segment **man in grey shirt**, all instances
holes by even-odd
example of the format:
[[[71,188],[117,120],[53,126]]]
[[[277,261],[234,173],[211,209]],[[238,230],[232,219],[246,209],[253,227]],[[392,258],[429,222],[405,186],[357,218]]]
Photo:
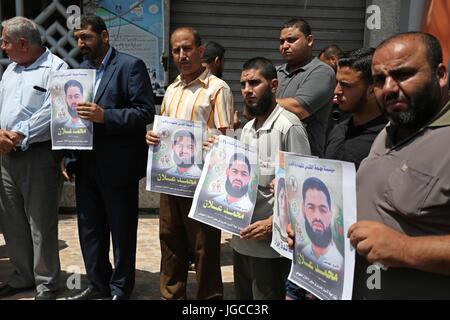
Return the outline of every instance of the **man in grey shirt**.
[[[374,141],[369,156],[362,162],[357,174],[357,184],[358,222],[349,228],[348,235],[352,244],[358,252],[356,260],[353,296],[358,299],[450,299],[450,153],[447,147],[450,134],[450,107],[448,91],[448,73],[446,65],[442,61],[442,52],[438,39],[428,34],[416,32],[396,35],[380,43],[373,56],[372,71],[375,95],[380,106],[387,114],[390,122]],[[379,274],[379,289],[369,290],[374,284],[370,278],[375,272],[368,267],[373,263],[377,263],[389,268]]]
[[[307,131],[312,155],[322,157],[325,143],[328,120],[331,109],[331,103],[335,86],[336,85],[335,74],[332,68],[312,55],[313,45],[314,40],[308,22],[302,19],[292,19],[285,23],[282,28],[280,34],[280,52],[287,63],[277,68],[279,84],[276,95],[277,102],[280,106],[296,115],[304,124]]]

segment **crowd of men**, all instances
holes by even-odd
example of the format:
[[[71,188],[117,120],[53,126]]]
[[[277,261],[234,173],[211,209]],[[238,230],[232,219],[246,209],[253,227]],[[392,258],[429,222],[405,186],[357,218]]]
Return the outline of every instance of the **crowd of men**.
[[[286,64],[276,67],[265,57],[256,57],[244,62],[240,78],[246,122],[239,140],[258,149],[259,163],[274,164],[279,150],[351,162],[357,167],[357,222],[349,228],[347,237],[357,252],[353,297],[357,299],[450,298],[450,152],[445,146],[450,124],[448,72],[438,40],[431,35],[418,32],[398,34],[387,39],[376,48],[362,48],[343,53],[335,44],[326,48],[317,57],[313,56],[314,37],[307,21],[299,18],[288,21],[280,27],[279,50]],[[68,300],[129,299],[134,288],[138,213],[138,182],[146,173],[148,145],[156,146],[161,142],[159,132],[146,131],[146,126],[154,121],[155,109],[151,83],[144,61],[114,49],[109,43],[109,34],[104,21],[99,16],[83,15],[73,34],[85,59],[80,68],[96,70],[94,102],[68,101],[73,117],[94,122],[93,151],[80,151],[70,155],[70,168],[65,153],[51,151],[50,132],[51,99],[48,84],[50,72],[68,68],[67,64],[44,47],[36,23],[18,16],[3,22],[1,46],[11,61],[0,82],[0,220],[13,272],[0,291],[0,299],[35,287],[37,300],[55,300],[60,274],[58,247],[58,206],[64,179],[75,179],[79,237],[89,285]],[[204,46],[198,31],[189,27],[180,27],[171,32],[170,43],[172,58],[180,74],[167,89],[161,107],[161,115],[180,119],[202,121],[209,132],[216,135],[241,126],[236,116],[231,88],[222,79],[225,50],[219,43],[211,42]],[[159,228],[161,252],[160,289],[162,299],[186,299],[186,285],[190,262],[195,264],[198,299],[223,299],[223,286],[220,265],[220,230],[187,217],[192,204],[192,198],[161,194]],[[270,247],[275,196],[272,185],[274,170],[261,170],[251,224],[231,239],[236,299],[312,299],[310,294],[287,280],[291,262]],[[313,180],[304,192],[304,199],[326,199],[329,219],[332,215],[328,191],[321,181]],[[368,290],[366,269],[373,263],[383,264],[380,290]],[[324,249],[317,244],[305,249],[312,254],[319,249],[329,256],[343,256],[330,241]],[[341,107],[339,124],[332,118],[333,102]],[[248,164],[240,158],[229,164],[250,171]],[[286,231],[291,245],[295,236],[289,224]],[[113,245],[113,263],[109,259],[110,237]],[[205,142],[206,150],[216,141],[214,137]],[[310,228],[319,237],[325,231]],[[312,219],[314,213],[305,211],[305,217]],[[65,94],[78,86],[69,84]]]

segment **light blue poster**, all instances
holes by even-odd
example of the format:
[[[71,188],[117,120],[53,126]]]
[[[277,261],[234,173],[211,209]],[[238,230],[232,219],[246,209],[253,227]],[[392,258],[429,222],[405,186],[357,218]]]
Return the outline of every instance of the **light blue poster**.
[[[96,13],[104,19],[108,28],[110,37],[110,43],[118,50],[132,55],[142,59],[145,63],[151,79],[154,92],[157,96],[164,96],[165,74],[161,59],[163,51],[164,27],[164,9],[163,0],[100,0]]]

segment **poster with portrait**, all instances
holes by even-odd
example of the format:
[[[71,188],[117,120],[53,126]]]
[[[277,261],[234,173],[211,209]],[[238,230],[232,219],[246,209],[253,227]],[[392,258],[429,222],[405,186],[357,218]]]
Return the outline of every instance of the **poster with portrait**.
[[[202,147],[203,137],[202,122],[198,121],[193,121],[171,118],[163,116],[155,116],[153,127],[153,131],[160,134],[161,141],[159,145],[149,147],[148,163],[147,168],[147,184],[146,189],[150,191],[186,197],[193,197],[195,189],[199,181],[202,170]]]
[[[250,224],[256,200],[259,174],[256,148],[252,147],[232,138],[224,136],[219,136],[218,143],[214,144],[205,159],[204,168],[197,188],[195,192],[192,206],[189,213],[189,217],[222,230],[226,231],[232,234],[239,235],[240,231]]]
[[[49,85],[51,97],[51,131],[52,149],[56,150],[61,149],[93,150],[93,125],[92,121],[81,119],[78,115],[76,111],[77,104],[83,102],[92,102],[95,78],[95,70],[81,69],[73,69],[69,70],[60,70],[52,72],[50,76]]]
[[[292,154],[285,154],[285,175],[290,217],[295,234],[295,242],[292,265],[289,280],[302,287],[321,299],[328,300],[342,300],[351,299],[352,293],[354,265],[355,261],[354,251],[346,235],[349,227],[356,222],[356,175],[353,163],[332,160],[318,159]]]
[[[285,152],[279,151],[278,163],[276,163],[275,170],[275,182],[274,189],[275,193],[274,195],[275,199],[274,204],[273,220],[272,235],[271,247],[281,255],[292,260],[292,250],[288,248],[287,237],[287,225],[290,223],[289,218],[287,196],[285,178]]]

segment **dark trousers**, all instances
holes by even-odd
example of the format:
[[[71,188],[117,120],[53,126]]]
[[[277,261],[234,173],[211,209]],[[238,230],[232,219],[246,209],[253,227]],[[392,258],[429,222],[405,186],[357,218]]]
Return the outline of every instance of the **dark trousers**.
[[[291,261],[286,258],[261,258],[242,255],[233,250],[233,268],[236,299],[241,300],[285,300],[285,285],[291,265]]]
[[[129,298],[135,283],[135,268],[138,213],[138,182],[121,186],[115,186],[102,183],[94,164],[90,166],[83,166],[83,170],[76,175],[76,191],[79,235],[81,248],[90,286],[103,292],[109,292],[113,295],[117,295]],[[114,271],[109,259],[110,234],[112,238],[114,261]]]
[[[194,251],[194,260],[196,267],[196,275],[198,287],[196,299],[223,299],[223,288],[220,265],[220,230],[188,218],[188,214],[192,204],[193,199],[161,194],[160,207],[160,233],[161,257],[160,290],[163,299],[186,299],[186,286],[188,271],[188,266],[189,244]]]

